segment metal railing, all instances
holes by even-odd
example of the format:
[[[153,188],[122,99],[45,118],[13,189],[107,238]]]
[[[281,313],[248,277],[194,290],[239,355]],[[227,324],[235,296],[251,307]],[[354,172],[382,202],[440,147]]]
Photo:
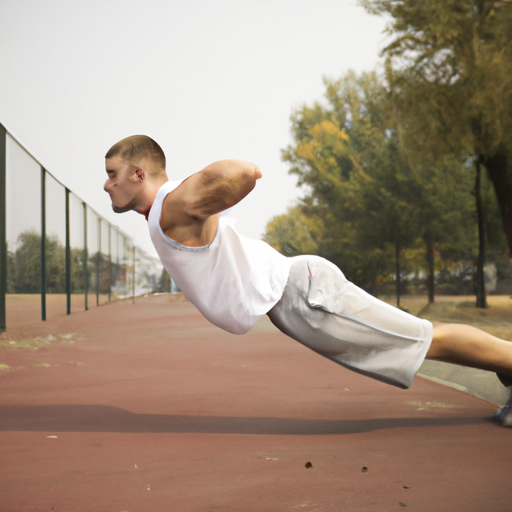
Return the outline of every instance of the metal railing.
[[[74,311],[87,309],[115,300],[160,291],[170,291],[171,284],[159,261],[135,246],[131,238],[109,222],[55,178],[0,123],[0,333],[6,330],[7,322],[17,324],[24,321],[34,321],[36,314],[43,321],[50,315],[69,314]],[[34,306],[34,299],[40,295],[40,308]]]

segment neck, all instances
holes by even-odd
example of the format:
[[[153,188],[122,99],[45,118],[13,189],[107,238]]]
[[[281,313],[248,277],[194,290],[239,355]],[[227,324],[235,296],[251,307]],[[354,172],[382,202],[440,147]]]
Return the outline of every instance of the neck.
[[[150,187],[148,187],[141,204],[133,209],[138,213],[144,215],[145,218],[148,219],[150,211],[158,191],[163,184],[169,180],[166,175],[161,178],[152,182]]]

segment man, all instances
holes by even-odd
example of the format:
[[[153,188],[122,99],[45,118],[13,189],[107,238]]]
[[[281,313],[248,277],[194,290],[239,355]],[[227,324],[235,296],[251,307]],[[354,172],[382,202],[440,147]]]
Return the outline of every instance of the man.
[[[214,163],[181,182],[169,182],[165,169],[165,156],[159,145],[147,136],[137,135],[122,139],[106,153],[106,170],[108,178],[103,189],[110,195],[113,210],[118,213],[133,210],[145,216],[148,221],[151,237],[163,265],[186,296],[210,322],[232,333],[244,334],[265,314],[283,332],[333,361],[360,373],[398,387],[409,388],[424,358],[430,358],[496,372],[505,385],[512,385],[512,344],[468,325],[431,323],[403,312],[373,297],[346,280],[340,270],[325,259],[315,256],[285,257],[263,242],[242,237],[221,213],[236,204],[252,191],[262,174],[257,165],[237,160],[225,160]],[[494,419],[503,425],[512,426],[512,393],[507,403],[495,413]]]

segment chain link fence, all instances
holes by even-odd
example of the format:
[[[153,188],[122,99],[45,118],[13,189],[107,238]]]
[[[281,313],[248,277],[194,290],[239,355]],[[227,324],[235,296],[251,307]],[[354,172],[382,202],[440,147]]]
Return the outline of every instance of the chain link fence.
[[[131,238],[96,212],[73,192],[58,182],[0,123],[0,333],[9,327],[91,308],[113,301],[150,293],[171,291],[172,284],[159,261],[135,246]]]

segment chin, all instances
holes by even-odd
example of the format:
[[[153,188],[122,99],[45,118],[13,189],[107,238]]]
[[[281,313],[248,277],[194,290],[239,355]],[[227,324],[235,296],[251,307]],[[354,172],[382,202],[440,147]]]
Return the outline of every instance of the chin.
[[[124,213],[131,210],[131,207],[128,205],[123,207],[119,207],[113,204],[112,205],[112,210],[116,213]]]

